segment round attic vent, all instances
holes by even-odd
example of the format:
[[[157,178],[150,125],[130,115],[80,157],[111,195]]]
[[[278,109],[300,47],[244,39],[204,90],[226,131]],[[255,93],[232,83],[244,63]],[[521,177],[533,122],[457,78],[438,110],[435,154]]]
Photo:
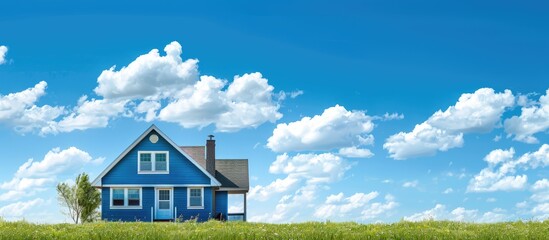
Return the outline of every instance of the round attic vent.
[[[152,134],[149,138],[149,139],[153,144],[157,143],[159,139],[157,135],[156,134]]]

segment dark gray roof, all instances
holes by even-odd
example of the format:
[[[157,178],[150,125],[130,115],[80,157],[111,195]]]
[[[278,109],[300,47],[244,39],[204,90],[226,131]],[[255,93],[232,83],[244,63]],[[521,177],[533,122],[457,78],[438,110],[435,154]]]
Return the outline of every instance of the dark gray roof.
[[[216,171],[215,178],[222,184],[221,188],[224,189],[239,191],[238,190],[249,191],[249,184],[248,159],[216,159]]]

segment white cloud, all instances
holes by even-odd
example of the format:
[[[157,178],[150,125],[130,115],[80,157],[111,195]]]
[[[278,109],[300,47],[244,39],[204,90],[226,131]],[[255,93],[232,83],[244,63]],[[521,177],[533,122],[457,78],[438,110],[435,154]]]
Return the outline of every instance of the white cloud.
[[[492,88],[482,88],[471,94],[463,94],[455,105],[449,107],[444,113],[440,110],[435,113],[426,121],[435,128],[444,129],[453,132],[461,132],[465,133],[472,132],[488,132],[492,130],[499,121],[505,109],[514,105],[514,96],[510,90],[506,90],[502,93],[496,93]]]
[[[48,84],[44,81],[41,81],[33,87],[19,92],[9,94],[4,96],[0,95],[0,123],[4,123],[15,128],[18,131],[23,133],[35,131],[39,131],[43,128],[45,128],[52,124],[55,124],[55,119],[59,117],[64,111],[64,107],[53,107],[48,105],[40,106],[41,107],[35,105],[39,98],[45,95],[45,90]]]
[[[515,151],[513,148],[508,149],[510,150],[505,150],[499,149],[491,151],[484,159],[487,162],[491,165],[496,165],[503,162],[507,162],[511,160],[514,157]]]
[[[7,191],[0,194],[0,201],[13,201],[25,197],[32,196],[38,192],[53,188],[53,186],[60,176],[65,176],[79,172],[83,166],[89,164],[96,165],[102,163],[104,158],[94,159],[86,152],[74,147],[67,148],[69,149],[62,150],[55,148],[48,152],[41,161],[35,161],[31,159],[21,165],[11,180],[0,184],[0,190]]]
[[[378,216],[391,210],[399,206],[399,203],[397,203],[392,195],[388,194],[385,197],[385,202],[377,202],[373,203],[364,209],[361,213],[362,217],[361,218],[365,220],[370,219],[374,219],[378,217]]]
[[[453,188],[448,188],[446,189],[441,193],[445,194],[449,194],[454,192]]]
[[[492,203],[497,201],[497,199],[495,198],[488,198],[487,197],[486,202]]]
[[[229,206],[228,211],[228,213],[242,213],[244,212],[243,203],[237,203],[239,204]]]
[[[369,158],[375,155],[368,149],[356,148],[358,147],[352,146],[354,147],[341,148],[339,151],[339,155],[340,155],[351,158]]]
[[[545,220],[549,218],[549,202],[543,202],[545,203],[540,203],[535,206],[531,211],[531,212],[534,216],[535,219],[541,220]]]
[[[194,84],[198,79],[198,60],[194,59],[183,61],[180,55],[182,54],[182,48],[180,44],[174,41],[164,48],[166,56],[160,56],[158,49],[153,49],[148,53],[140,56],[132,62],[118,71],[115,70],[115,66],[103,71],[97,79],[98,85],[94,91],[100,96],[110,99],[120,98],[127,99],[138,99],[146,98],[157,99],[169,96],[173,96],[176,92]]]
[[[6,64],[6,58],[5,58],[8,51],[8,48],[6,46],[0,45],[0,65],[4,64],[5,62]]]
[[[277,158],[271,165],[268,172],[275,174],[279,174],[283,173],[289,176],[294,176],[297,178],[303,178],[309,183],[330,183],[341,179],[346,171],[350,168],[350,164],[340,157],[331,153],[315,154],[298,154],[292,157],[285,153],[285,154],[277,156]]]
[[[0,216],[8,220],[16,220],[24,219],[25,215],[27,215],[30,209],[44,204],[45,202],[43,199],[39,198],[33,200],[17,202],[4,206],[0,208]]]
[[[281,101],[285,100],[288,95],[293,99],[298,97],[299,96],[304,94],[305,93],[301,90],[296,90],[288,93],[284,91],[280,91],[278,95],[278,100]]]
[[[45,155],[43,160],[37,162],[32,159],[30,159],[22,165],[19,168],[15,175],[15,176],[20,178],[29,177],[43,177],[52,176],[64,172],[77,170],[84,165],[89,164],[100,164],[103,160],[102,158],[94,159],[86,152],[74,147],[69,147],[69,148],[61,151],[60,148],[54,148]]]
[[[362,111],[348,111],[342,106],[337,105],[324,110],[321,115],[317,115],[313,117],[305,117],[298,121],[278,124],[274,131],[272,136],[268,139],[267,147],[276,152],[281,152],[311,150],[326,150],[363,145],[365,140],[372,138],[369,134],[374,128],[372,117],[368,116]]]
[[[43,132],[47,134],[49,133],[70,132],[76,130],[85,130],[91,128],[99,128],[106,127],[112,118],[120,115],[126,110],[125,106],[128,102],[125,100],[117,100],[101,99],[99,100],[95,99],[87,100],[87,96],[83,96],[79,101],[79,103],[69,115],[65,116],[62,120],[43,129]]]
[[[487,88],[482,88],[471,94],[463,94],[455,105],[449,107],[446,111],[439,110],[432,115],[428,120],[415,126],[412,132],[401,132],[389,137],[383,147],[388,150],[392,158],[399,160],[416,157],[434,155],[438,151],[446,151],[452,148],[461,147],[463,144],[463,134],[475,132],[480,133],[489,132],[499,123],[501,116],[506,109],[514,105],[514,97],[510,90],[506,90],[502,93],[495,93],[493,89]]]
[[[538,151],[530,153],[526,153],[517,159],[514,159],[515,152],[513,148],[506,150],[497,149],[489,153],[484,159],[488,164],[487,168],[482,169],[480,173],[476,175],[470,180],[467,191],[472,192],[483,192],[504,191],[521,190],[525,188],[527,183],[527,175],[514,175],[520,169],[524,170],[533,169],[549,165],[549,145],[543,144]]]
[[[286,192],[294,187],[299,183],[300,179],[292,176],[289,176],[283,179],[277,179],[269,184],[265,186],[257,185],[251,188],[248,197],[251,200],[265,201],[269,199],[274,195],[279,193]]]
[[[404,119],[404,115],[402,114],[397,113],[393,113],[389,114],[390,113],[385,113],[384,115],[380,117],[380,119],[385,121],[394,120],[400,120]]]
[[[350,197],[344,198],[342,192],[338,195],[332,195],[328,196],[326,202],[318,208],[314,214],[314,216],[323,219],[329,219],[337,215],[342,218],[346,216],[349,212],[354,211],[365,206],[368,203],[380,194],[377,192],[371,192],[367,194],[363,193],[356,193]]]
[[[413,188],[417,187],[419,182],[416,180],[412,181],[404,182],[402,186],[402,187],[409,188]]]
[[[103,71],[97,79],[98,85],[94,90],[99,97],[90,99],[85,95],[80,98],[76,107],[67,112],[61,107],[31,107],[35,100],[25,104],[18,108],[13,108],[11,103],[5,109],[0,101],[0,123],[7,110],[14,111],[34,122],[40,122],[38,126],[28,127],[28,123],[16,125],[25,126],[21,130],[39,129],[41,134],[50,134],[105,127],[113,120],[120,117],[131,117],[137,120],[151,121],[155,120],[176,123],[186,128],[200,128],[210,125],[215,125],[217,131],[232,132],[245,128],[255,128],[267,122],[273,123],[281,118],[279,100],[275,100],[274,87],[258,72],[235,76],[232,82],[209,76],[199,76],[198,67],[198,60],[192,59],[183,61],[181,57],[182,51],[180,44],[173,41],[164,48],[166,55],[162,57],[156,48],[138,57],[132,62],[117,71],[115,66]],[[36,86],[39,96],[44,95],[45,81]],[[297,92],[291,96],[297,96],[301,93]],[[13,116],[9,119],[20,119]],[[53,121],[59,117],[60,121]]]
[[[404,217],[404,220],[409,221],[417,221],[434,220],[438,220],[443,217],[441,216],[447,215],[446,207],[444,205],[440,204],[436,204],[436,206],[432,209],[427,210],[423,212],[417,213],[410,216]]]
[[[455,208],[451,211],[447,210],[445,205],[440,204],[436,204],[434,208],[418,213],[414,214],[410,216],[404,217],[404,220],[409,221],[415,221],[438,220],[446,220],[466,222],[492,222],[505,221],[511,217],[505,214],[505,210],[497,208],[490,211],[484,213],[480,213],[478,209],[466,209],[462,207]]]
[[[295,98],[299,96],[304,94],[304,91],[300,90],[298,90],[290,92],[290,96],[291,98]]]
[[[265,186],[259,185],[251,188],[248,198],[249,200],[264,201],[271,199],[275,196],[290,192],[292,192],[284,195],[277,204],[272,212],[267,213],[260,215],[250,216],[250,221],[285,222],[290,222],[298,218],[304,209],[312,209],[315,205],[311,203],[315,200],[319,190],[326,188],[328,184],[342,179],[345,173],[352,166],[339,156],[331,153],[315,154],[298,154],[290,157],[287,153],[277,156],[277,159],[270,165],[269,172],[273,174],[286,174],[285,179],[278,179]]]
[[[150,122],[156,119],[156,111],[161,108],[161,104],[157,101],[142,101],[137,107],[135,111],[138,113],[146,113],[144,120],[147,122]]]
[[[528,202],[526,201],[521,201],[523,202],[518,202],[515,206],[515,207],[520,208],[526,208],[528,206]]]
[[[287,176],[283,179],[278,179],[265,186],[259,185],[252,187],[247,197],[251,200],[266,201],[274,195],[295,189],[299,184],[314,185],[334,182],[342,178],[345,172],[350,168],[350,164],[340,157],[330,153],[322,154],[298,154],[292,157],[287,154],[279,155],[269,168],[269,172],[275,174],[286,174]]]
[[[268,80],[258,72],[236,76],[230,84],[225,80],[218,79],[212,76],[199,76],[198,69],[198,60],[192,59],[183,61],[180,56],[182,52],[181,45],[175,41],[165,47],[166,56],[160,56],[158,50],[154,49],[150,52],[139,57],[127,66],[117,71],[113,68],[104,71],[98,78],[98,86],[94,91],[106,99],[120,102],[124,99],[130,101],[147,101],[145,105],[139,103],[135,112],[139,114],[146,113],[145,120],[150,121],[157,119],[163,121],[177,123],[185,128],[204,127],[211,124],[215,124],[217,131],[228,132],[238,131],[243,128],[256,127],[266,122],[274,122],[282,117],[278,103],[273,100],[273,93],[274,87],[268,84]],[[161,99],[167,99],[167,105],[163,107],[158,104]]]
[[[386,195],[385,202],[373,202],[371,201],[379,196],[379,192],[371,192],[367,194],[363,193],[356,193],[353,195],[345,198],[343,193],[328,196],[324,204],[317,208],[314,213],[315,218],[334,220],[347,220],[352,219],[359,220],[374,219],[383,213],[384,213],[397,207],[398,203],[394,201],[394,197],[391,195]]]
[[[547,179],[543,179],[536,181],[532,187],[532,190],[534,191],[547,190],[545,189],[549,190],[549,180]]]
[[[538,143],[538,139],[534,135],[540,132],[546,132],[549,128],[549,89],[547,89],[546,94],[540,97],[538,102],[534,102],[530,104],[522,104],[521,112],[521,116],[514,116],[504,121],[505,130],[509,136],[514,136],[514,140],[530,143]],[[520,100],[524,102],[526,100]]]
[[[485,212],[482,216],[478,221],[480,222],[487,223],[491,223],[507,221],[509,220],[511,216],[508,216],[506,212],[506,210],[500,208],[496,208],[491,211]]]
[[[433,127],[427,123],[423,123],[415,126],[412,132],[401,132],[389,137],[382,148],[387,149],[391,157],[397,160],[402,160],[415,157],[435,155],[437,151],[446,151],[452,148],[461,147],[463,144],[463,133],[452,134],[447,131]]]

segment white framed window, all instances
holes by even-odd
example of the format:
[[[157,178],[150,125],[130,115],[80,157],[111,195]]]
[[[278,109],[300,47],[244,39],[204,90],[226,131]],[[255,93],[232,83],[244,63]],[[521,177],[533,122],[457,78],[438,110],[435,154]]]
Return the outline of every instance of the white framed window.
[[[169,174],[169,151],[138,151],[138,174]]]
[[[188,188],[187,189],[187,208],[190,209],[204,209],[204,188],[202,187],[190,187]]]
[[[111,209],[142,209],[142,189],[134,187],[126,188],[121,187],[119,188],[110,188],[110,194],[111,198],[110,201],[110,205]]]

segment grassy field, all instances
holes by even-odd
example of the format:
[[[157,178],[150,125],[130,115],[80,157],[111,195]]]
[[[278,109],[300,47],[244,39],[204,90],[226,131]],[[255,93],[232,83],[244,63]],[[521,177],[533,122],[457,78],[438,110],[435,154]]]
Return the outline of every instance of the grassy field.
[[[462,223],[445,221],[428,221],[415,223],[407,222],[402,222],[391,224],[324,223],[317,222],[293,224],[271,224],[232,222],[221,222],[211,221],[204,223],[136,223],[102,222],[82,225],[62,224],[34,224],[23,222],[0,222],[0,239],[549,239],[549,221],[541,222],[520,222],[489,224]]]

